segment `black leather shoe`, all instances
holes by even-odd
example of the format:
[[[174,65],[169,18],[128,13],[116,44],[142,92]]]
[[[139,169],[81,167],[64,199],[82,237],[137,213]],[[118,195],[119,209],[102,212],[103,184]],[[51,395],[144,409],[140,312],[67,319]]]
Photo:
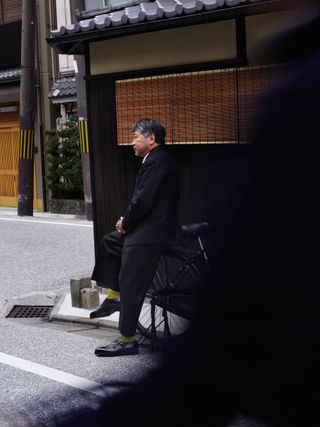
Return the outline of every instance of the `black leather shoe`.
[[[91,319],[100,317],[104,317],[109,316],[115,312],[120,310],[120,302],[115,300],[108,299],[106,298],[100,306],[99,308],[89,314]]]
[[[99,347],[95,349],[95,354],[96,356],[105,357],[111,357],[125,355],[134,355],[139,353],[139,349],[137,339],[133,342],[128,343],[124,343],[121,339],[122,338],[119,338],[115,340],[110,344],[105,346]]]

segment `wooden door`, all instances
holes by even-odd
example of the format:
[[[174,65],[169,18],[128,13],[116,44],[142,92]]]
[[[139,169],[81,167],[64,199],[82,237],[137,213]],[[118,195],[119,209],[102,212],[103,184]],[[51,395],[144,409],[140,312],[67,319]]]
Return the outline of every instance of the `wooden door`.
[[[19,134],[20,130],[18,124],[14,124],[7,126],[0,124],[0,206],[18,207],[18,175],[19,153]],[[36,173],[34,175],[34,209],[42,209],[42,200],[37,197]]]

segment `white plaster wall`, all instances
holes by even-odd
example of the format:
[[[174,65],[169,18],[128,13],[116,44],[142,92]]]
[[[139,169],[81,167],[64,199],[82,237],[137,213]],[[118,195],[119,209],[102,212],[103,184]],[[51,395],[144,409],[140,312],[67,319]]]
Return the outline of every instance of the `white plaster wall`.
[[[69,0],[56,0],[57,14],[57,28],[60,28],[61,26],[71,24],[70,4]],[[59,68],[60,72],[73,70],[73,62],[74,58],[73,55],[63,55],[59,54]]]
[[[236,59],[236,33],[234,20],[224,21],[178,28],[128,36],[90,43],[91,74],[98,74],[119,72],[131,70],[153,68],[164,66],[168,66],[224,60]]]

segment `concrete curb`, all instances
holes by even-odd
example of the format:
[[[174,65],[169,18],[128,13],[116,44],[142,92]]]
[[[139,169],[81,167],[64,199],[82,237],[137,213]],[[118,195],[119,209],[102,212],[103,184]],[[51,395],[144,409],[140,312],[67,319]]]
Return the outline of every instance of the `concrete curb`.
[[[72,307],[71,302],[71,295],[70,291],[66,291],[65,293],[60,296],[53,308],[49,317],[49,321],[54,321],[67,322],[91,326],[118,329],[119,313],[115,313],[109,317],[102,318],[96,319],[90,319],[89,315],[92,310],[85,309]],[[99,294],[100,303],[105,299],[106,295],[104,294]]]

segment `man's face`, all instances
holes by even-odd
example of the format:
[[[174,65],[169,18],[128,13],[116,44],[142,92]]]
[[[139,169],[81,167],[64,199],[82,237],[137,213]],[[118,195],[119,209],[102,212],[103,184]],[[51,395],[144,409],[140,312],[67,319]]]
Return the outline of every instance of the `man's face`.
[[[144,157],[153,147],[155,142],[153,134],[148,134],[150,135],[145,136],[138,131],[133,132],[133,139],[131,144],[132,144],[135,154],[138,157]]]

